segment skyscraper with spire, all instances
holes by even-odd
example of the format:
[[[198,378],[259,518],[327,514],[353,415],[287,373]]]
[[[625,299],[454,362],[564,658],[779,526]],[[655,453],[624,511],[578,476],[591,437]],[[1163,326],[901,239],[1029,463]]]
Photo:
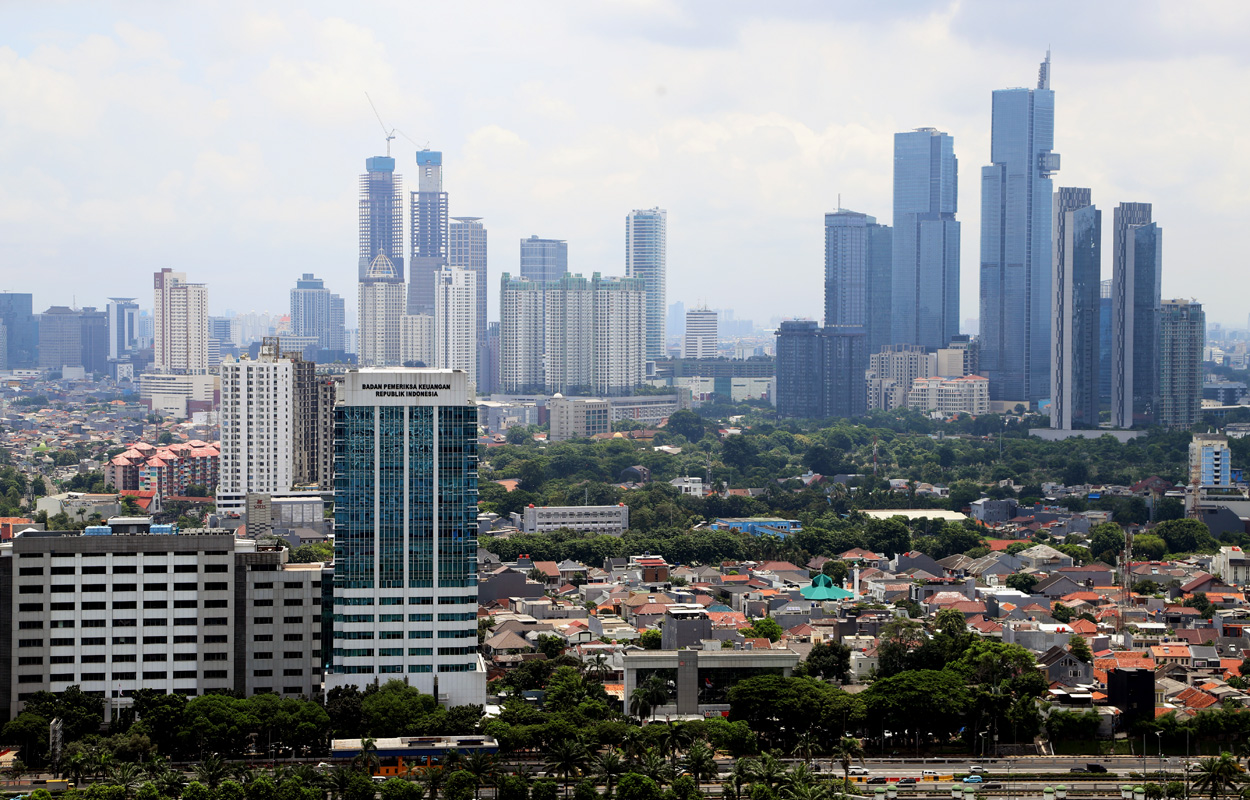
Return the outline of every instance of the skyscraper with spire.
[[[1059,170],[1060,156],[1053,152],[1054,116],[1054,94],[1050,87],[1050,52],[1040,67],[1036,88],[999,89],[993,92],[992,115],[991,164],[982,168],[981,179],[980,315],[981,367],[990,380],[992,399],[1034,401],[1048,397],[1050,377],[1052,258],[1052,175]]]

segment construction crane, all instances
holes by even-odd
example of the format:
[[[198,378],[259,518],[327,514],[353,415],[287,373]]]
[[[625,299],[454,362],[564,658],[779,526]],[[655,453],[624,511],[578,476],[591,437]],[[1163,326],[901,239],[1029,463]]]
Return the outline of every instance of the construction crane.
[[[365,92],[368,101],[377,118],[385,136],[387,152],[387,157],[390,157],[390,144],[392,140],[396,138],[395,134],[397,130],[393,128],[388,130],[369,94]]]

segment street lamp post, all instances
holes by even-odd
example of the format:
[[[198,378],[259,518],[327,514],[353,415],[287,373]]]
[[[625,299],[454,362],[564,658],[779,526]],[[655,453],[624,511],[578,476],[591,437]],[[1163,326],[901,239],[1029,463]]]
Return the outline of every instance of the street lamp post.
[[[1166,785],[1166,778],[1167,778],[1162,749],[1162,731],[1155,731],[1157,737],[1159,752],[1160,771],[1162,784]]]

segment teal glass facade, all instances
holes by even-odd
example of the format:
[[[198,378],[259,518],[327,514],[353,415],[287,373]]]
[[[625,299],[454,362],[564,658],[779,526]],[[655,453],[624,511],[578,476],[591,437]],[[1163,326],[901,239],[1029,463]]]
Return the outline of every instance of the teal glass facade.
[[[381,674],[428,674],[430,683],[415,683],[423,691],[436,691],[477,702],[481,664],[477,651],[477,408],[470,398],[464,373],[442,370],[423,371],[391,369],[350,373],[335,410],[335,546],[333,646],[327,685],[359,684],[360,677]],[[434,674],[463,672],[467,678],[435,683]]]

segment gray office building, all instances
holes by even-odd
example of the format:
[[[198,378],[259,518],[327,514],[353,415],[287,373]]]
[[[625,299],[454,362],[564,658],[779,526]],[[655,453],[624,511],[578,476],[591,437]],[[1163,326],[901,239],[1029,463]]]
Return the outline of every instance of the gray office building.
[[[993,91],[991,165],[982,168],[982,186],[980,280],[980,329],[982,370],[990,382],[992,399],[1037,401],[1049,395],[1050,366],[1052,174],[1059,170],[1060,157],[1053,152],[1054,94],[1050,87],[1050,53],[1040,67],[1037,87]]]
[[[853,211],[840,209],[825,215],[824,227],[825,235],[825,325],[856,325],[864,329],[866,349],[871,354],[891,343],[891,272],[892,232],[889,226],[879,224],[873,216]]]
[[[1152,206],[1148,203],[1121,203],[1113,212],[1113,268],[1111,292],[1111,422],[1114,427],[1127,428],[1150,423],[1155,415],[1154,403],[1158,393],[1159,367],[1159,317],[1161,306],[1162,230],[1152,219]]]
[[[139,307],[134,298],[110,298],[106,308],[108,336],[107,356],[110,361],[123,359],[138,348],[139,333],[138,329]]]
[[[892,344],[913,344],[933,350],[944,347],[959,332],[960,312],[960,224],[955,218],[957,207],[957,164],[951,136],[932,128],[921,128],[914,131],[894,134],[892,286]]]
[[[38,366],[38,321],[33,312],[32,294],[2,292],[0,296],[0,320],[3,324],[6,338],[5,345],[6,362],[3,366],[8,369],[31,368]]]
[[[866,335],[862,326],[840,325],[820,327],[814,320],[790,320],[782,322],[777,332],[776,359],[777,412],[780,417],[819,419],[833,417],[853,417],[865,414],[867,400],[865,374],[868,364]]]
[[[407,298],[407,314],[435,314],[436,279],[442,267],[448,264],[449,248],[448,194],[443,189],[442,152],[423,150],[416,153],[418,190],[410,193],[410,221],[409,286]]]
[[[14,718],[31,695],[42,690],[57,693],[78,684],[84,692],[123,704],[140,689],[192,696],[229,690],[244,695],[268,691],[309,698],[321,689],[322,564],[288,564],[286,549],[265,547],[221,529],[172,533],[172,526],[152,526],[149,518],[113,518],[104,526],[91,526],[82,532],[28,531],[0,544],[0,593],[11,610],[0,618],[0,705]]]
[[[345,304],[343,298],[326,288],[323,280],[310,273],[303,273],[290,293],[290,313],[292,334],[297,337],[315,338],[319,349],[342,353],[345,348]]]
[[[1055,194],[1053,204],[1053,269],[1052,328],[1053,334],[1051,427],[1064,430],[1097,428],[1099,423],[1101,251],[1101,214],[1092,203],[1091,189],[1062,187]]]

